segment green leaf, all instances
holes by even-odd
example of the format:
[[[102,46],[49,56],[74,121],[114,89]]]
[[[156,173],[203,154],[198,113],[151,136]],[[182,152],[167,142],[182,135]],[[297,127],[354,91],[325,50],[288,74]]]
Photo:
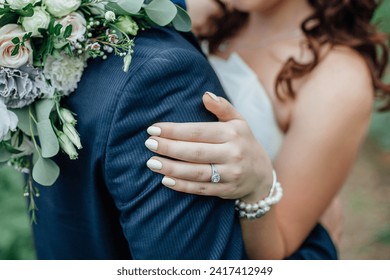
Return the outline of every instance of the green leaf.
[[[16,37],[12,39],[11,42],[16,45],[20,43],[20,38],[18,37]]]
[[[43,158],[49,158],[53,157],[58,154],[59,150],[60,150],[59,141],[58,143],[57,137],[54,131],[50,120],[49,119],[38,122],[37,126],[40,144],[42,151],[41,153]]]
[[[36,182],[44,186],[49,186],[53,185],[59,176],[60,172],[60,170],[58,166],[54,161],[40,157],[35,164],[33,168],[33,173],[32,171],[33,178]]]
[[[53,17],[50,21],[48,28],[49,34],[54,34],[54,26],[56,23],[54,18]]]
[[[24,34],[23,39],[23,41],[26,41],[30,39],[32,34],[32,32],[27,32],[29,33]]]
[[[73,28],[73,27],[71,24],[69,25],[65,28],[64,35],[63,35],[65,39],[71,36]]]
[[[12,154],[8,151],[7,150],[5,147],[0,145],[0,163],[2,163],[6,162],[10,159]]]
[[[53,41],[49,39],[47,42],[47,43],[44,55],[47,56],[51,55],[53,53],[54,45]]]
[[[18,154],[22,152],[22,151],[15,148],[9,143],[5,143],[4,146],[4,147],[9,153],[14,154]]]
[[[12,56],[14,56],[18,54],[20,47],[19,43],[18,45],[14,45],[16,46],[14,47],[12,52],[11,55]]]
[[[38,28],[38,32],[43,36],[45,36],[47,33],[47,29],[43,28]]]
[[[130,0],[132,1],[124,0],[112,0],[106,5],[106,9],[114,11],[117,15],[129,15],[127,14],[133,15],[138,13],[141,9],[144,2],[144,0]]]
[[[12,12],[12,10],[10,8],[6,7],[2,8],[0,8],[0,15],[4,15],[8,13]]]
[[[73,53],[72,49],[71,48],[70,44],[67,44],[64,49],[65,53],[69,56],[72,57]]]
[[[34,15],[34,11],[33,6],[31,3],[29,4],[25,7],[23,9],[15,10],[16,13],[21,16],[26,17],[32,17]]]
[[[55,25],[54,29],[54,33],[57,37],[58,36],[61,34],[61,29],[64,27],[60,24],[56,24],[58,25]]]
[[[144,7],[146,13],[153,22],[160,26],[165,26],[172,22],[172,21],[175,17],[177,13],[177,9],[175,5],[169,0],[153,0],[151,3]]]
[[[179,6],[176,6],[177,10],[177,13],[175,17],[172,22],[173,25],[175,29],[181,32],[190,32],[192,28],[192,22],[190,17],[186,11]]]
[[[37,129],[35,124],[33,120],[31,120],[31,129],[30,128],[30,122],[29,107],[23,107],[25,108],[18,109],[14,109],[12,110],[17,116],[19,120],[18,124],[18,128],[24,133],[29,136],[32,136],[30,130],[32,130],[32,131],[34,135],[38,135]]]
[[[2,16],[0,16],[0,28],[8,24],[17,23],[19,16],[17,14],[13,13],[7,13]]]
[[[34,103],[35,107],[35,110],[38,122],[49,119],[50,114],[55,104],[55,103],[53,100],[49,99],[43,99]]]
[[[24,140],[24,134],[19,131],[17,135],[18,137],[17,145],[19,148],[22,144]]]

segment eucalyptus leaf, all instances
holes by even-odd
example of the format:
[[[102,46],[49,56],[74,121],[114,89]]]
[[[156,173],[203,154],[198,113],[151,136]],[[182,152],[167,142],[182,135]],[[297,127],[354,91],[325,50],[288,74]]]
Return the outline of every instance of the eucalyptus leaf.
[[[40,157],[35,164],[33,168],[32,175],[34,180],[38,183],[44,186],[49,186],[53,185],[59,176],[60,172],[60,170],[58,166],[54,161]]]
[[[33,111],[33,109],[30,104],[30,107],[25,107],[20,109],[15,109],[11,110],[17,115],[19,121],[18,122],[18,128],[24,133],[29,136],[31,136],[31,130],[34,136],[38,135],[38,133],[35,122],[31,119],[30,121],[30,117],[29,108]],[[30,126],[30,122],[31,124],[31,129]]]
[[[41,149],[42,149],[41,153],[43,158],[50,158],[58,154],[58,153],[60,149],[59,143],[57,139],[57,137],[52,127],[51,121],[49,119],[45,119],[47,120],[40,121],[37,126],[40,143]]]
[[[172,22],[173,25],[175,29],[181,32],[190,32],[192,28],[192,22],[190,17],[186,11],[182,8],[178,6],[176,6],[177,10],[177,13],[175,17]]]
[[[6,162],[11,158],[12,154],[5,149],[4,147],[0,146],[0,163],[2,163]]]
[[[50,114],[55,104],[55,102],[51,99],[42,99],[40,100],[35,102],[35,110],[38,122],[48,119],[49,119]]]
[[[117,12],[118,15],[124,15],[128,14],[133,15],[138,13],[141,9],[144,2],[144,0],[130,0],[132,1],[124,0],[117,0],[115,1],[111,1],[105,6],[110,10],[114,10],[112,11]]]
[[[39,154],[41,150],[38,146],[38,150],[35,149],[33,154],[32,161],[33,165],[37,164],[36,163],[39,159],[40,158],[40,154]]]
[[[151,3],[144,7],[146,13],[153,22],[160,26],[165,26],[172,22],[176,15],[178,10],[177,9],[175,4],[174,4],[169,0],[153,0]]]

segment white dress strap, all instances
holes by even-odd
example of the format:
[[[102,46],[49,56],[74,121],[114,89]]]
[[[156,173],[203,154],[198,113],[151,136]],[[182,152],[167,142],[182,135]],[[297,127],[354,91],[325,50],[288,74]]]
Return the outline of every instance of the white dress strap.
[[[283,142],[284,135],[277,123],[271,102],[256,74],[237,53],[233,53],[227,60],[214,56],[209,57],[210,62],[216,72],[227,95],[235,107],[242,115],[245,118],[258,142],[264,147],[271,159],[275,158]]]

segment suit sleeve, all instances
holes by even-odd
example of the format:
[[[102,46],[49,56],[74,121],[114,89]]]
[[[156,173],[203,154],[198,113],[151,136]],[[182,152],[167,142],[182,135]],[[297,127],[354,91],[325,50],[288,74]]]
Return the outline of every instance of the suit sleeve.
[[[186,9],[186,4],[185,0],[172,0],[173,3],[178,5],[182,7],[184,9]]]
[[[152,172],[146,167],[146,162],[153,154],[145,148],[144,143],[148,137],[146,130],[152,123],[165,121],[186,122],[215,121],[213,117],[203,107],[201,97],[206,90],[213,91],[217,94],[223,94],[222,88],[206,60],[200,53],[184,50],[170,50],[161,53],[147,61],[128,82],[117,103],[106,150],[105,169],[105,177],[110,192],[120,213],[122,226],[133,259],[243,259],[243,247],[239,223],[234,213],[234,206],[231,201],[185,194],[176,192],[161,185],[162,176]]]

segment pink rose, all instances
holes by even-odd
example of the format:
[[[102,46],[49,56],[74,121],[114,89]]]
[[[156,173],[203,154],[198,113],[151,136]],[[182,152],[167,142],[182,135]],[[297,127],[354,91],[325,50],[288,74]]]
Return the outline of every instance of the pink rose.
[[[31,64],[33,60],[33,55],[31,46],[29,41],[25,42],[24,46],[20,46],[18,53],[14,56],[11,55],[15,47],[15,45],[12,41],[16,36],[21,40],[26,33],[19,25],[15,24],[9,24],[0,28],[0,66],[11,68],[18,68],[22,66],[27,64]]]
[[[63,27],[63,32],[68,25],[72,25],[72,31],[71,35],[67,39],[71,42],[75,44],[78,41],[84,41],[85,39],[85,34],[87,30],[86,27],[86,21],[84,17],[81,13],[73,12],[63,18],[58,20],[58,24],[59,22]]]

